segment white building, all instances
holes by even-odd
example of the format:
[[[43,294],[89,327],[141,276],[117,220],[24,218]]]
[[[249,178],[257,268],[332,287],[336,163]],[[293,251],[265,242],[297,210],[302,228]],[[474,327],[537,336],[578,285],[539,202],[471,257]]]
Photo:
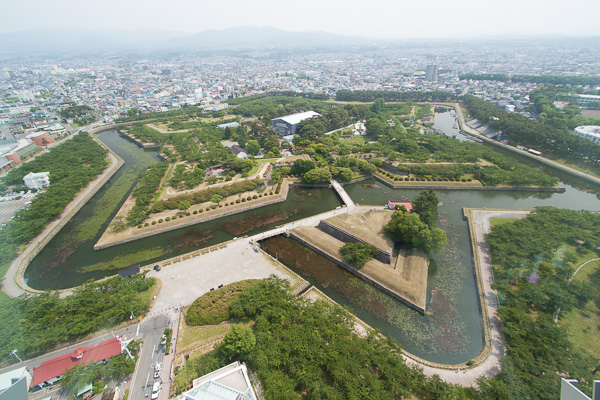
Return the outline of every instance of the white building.
[[[577,100],[577,104],[585,108],[594,106],[598,104],[600,104],[600,95],[593,95],[579,94]]]
[[[574,129],[573,133],[574,135],[582,137],[595,143],[600,143],[600,126],[579,126]]]
[[[27,371],[24,366],[0,375],[0,400],[28,400],[28,389],[32,379],[31,375]]]
[[[30,189],[39,189],[43,188],[48,187],[50,183],[49,178],[50,172],[45,172],[35,173],[31,172],[26,175],[23,179],[26,186]]]
[[[293,135],[297,133],[297,128],[299,123],[306,119],[311,118],[322,115],[314,111],[308,111],[306,112],[298,113],[280,117],[271,120],[272,127],[280,136],[284,136]]]
[[[256,400],[257,398],[248,376],[246,366],[237,361],[222,368],[212,372],[193,381],[193,389],[183,393],[179,399],[184,400]]]

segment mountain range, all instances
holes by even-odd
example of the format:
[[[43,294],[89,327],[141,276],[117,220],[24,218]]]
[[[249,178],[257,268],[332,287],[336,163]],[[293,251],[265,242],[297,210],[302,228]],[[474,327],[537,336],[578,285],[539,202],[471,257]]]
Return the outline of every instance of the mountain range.
[[[475,40],[458,40],[414,39],[408,40],[372,38],[360,36],[347,36],[320,31],[302,32],[287,31],[270,27],[237,27],[220,30],[207,30],[192,34],[183,32],[154,29],[118,30],[50,28],[4,33],[0,33],[0,55],[13,55],[30,54],[39,55],[62,54],[74,54],[81,55],[114,52],[144,53],[155,52],[180,52],[193,51],[216,52],[262,49],[278,50],[299,49],[319,49],[366,48],[396,46],[416,46],[425,47],[447,45],[451,43],[471,44],[484,42],[511,45],[517,44],[524,45],[540,44],[544,45],[569,44],[598,47],[599,37],[585,37],[577,38],[559,37],[517,38],[494,38]]]

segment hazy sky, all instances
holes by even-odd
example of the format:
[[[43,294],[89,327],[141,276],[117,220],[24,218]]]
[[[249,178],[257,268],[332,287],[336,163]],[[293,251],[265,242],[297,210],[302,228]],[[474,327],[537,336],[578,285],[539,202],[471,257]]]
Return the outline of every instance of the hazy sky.
[[[595,19],[600,13],[600,0],[508,0],[496,1],[474,0],[375,0],[369,1],[347,0],[305,0],[299,1],[245,0],[14,0],[4,2],[1,8],[2,15],[1,32],[6,32],[39,28],[60,27],[121,29],[154,28],[190,32],[239,26],[267,26],[296,31],[317,30],[350,35],[398,38],[431,37],[466,37],[498,35],[600,35],[600,26]]]

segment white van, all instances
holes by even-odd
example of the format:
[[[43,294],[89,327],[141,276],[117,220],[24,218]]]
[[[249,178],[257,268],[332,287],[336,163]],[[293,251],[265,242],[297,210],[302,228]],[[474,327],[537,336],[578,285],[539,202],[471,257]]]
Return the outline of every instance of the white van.
[[[159,394],[161,386],[160,382],[155,382],[153,385],[151,397],[152,400],[158,399]]]

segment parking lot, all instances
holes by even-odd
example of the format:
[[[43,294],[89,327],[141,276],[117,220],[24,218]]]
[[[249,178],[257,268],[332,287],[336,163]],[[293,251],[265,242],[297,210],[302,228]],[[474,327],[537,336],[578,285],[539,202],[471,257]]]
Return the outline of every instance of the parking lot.
[[[25,208],[25,203],[30,202],[34,197],[33,193],[26,196],[24,195],[18,200],[0,201],[0,225],[4,224],[12,218],[21,208]]]

